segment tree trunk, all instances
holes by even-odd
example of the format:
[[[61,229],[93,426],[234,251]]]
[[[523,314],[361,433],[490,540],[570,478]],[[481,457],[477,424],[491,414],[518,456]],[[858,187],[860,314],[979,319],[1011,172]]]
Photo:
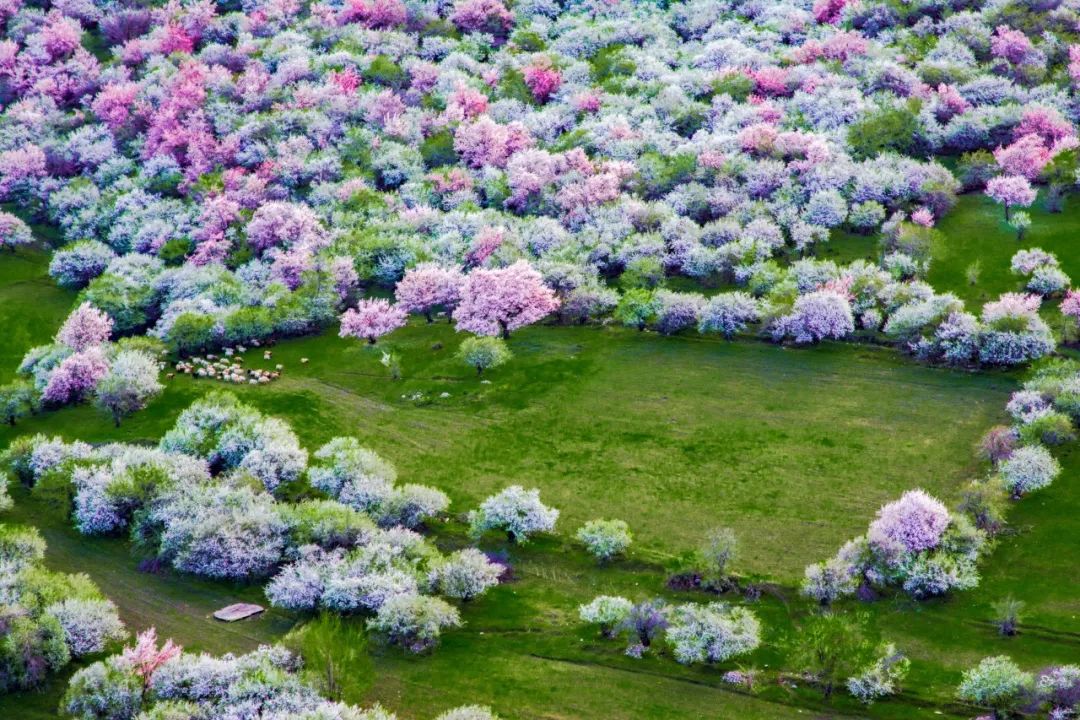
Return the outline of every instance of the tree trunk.
[[[503,321],[499,321],[499,325],[501,329],[501,335],[503,340],[510,340],[510,334],[507,323]]]
[[[481,365],[477,365],[476,368],[478,376],[481,376],[483,371],[483,367]]]
[[[1010,215],[1009,206],[1007,203],[1004,205],[1005,217],[1006,222],[1009,222],[1010,218]]]
[[[434,318],[430,310],[425,310],[424,315],[428,324],[432,324],[434,322]]]
[[[369,346],[370,345],[375,345],[376,342],[376,338],[372,336],[367,338]]]

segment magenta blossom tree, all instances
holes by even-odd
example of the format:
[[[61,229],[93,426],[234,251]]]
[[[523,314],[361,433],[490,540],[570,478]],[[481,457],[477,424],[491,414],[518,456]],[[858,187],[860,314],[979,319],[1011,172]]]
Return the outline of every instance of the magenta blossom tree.
[[[464,276],[457,268],[444,268],[432,263],[424,263],[408,270],[397,284],[395,291],[398,306],[409,312],[423,314],[429,323],[433,322],[433,310],[439,306],[452,310],[459,303]]]
[[[59,405],[78,401],[87,396],[108,372],[109,366],[101,347],[93,347],[84,351],[76,353],[64,359],[51,374],[42,394],[43,400],[47,403]]]
[[[500,335],[507,340],[512,331],[540,320],[558,308],[559,302],[553,290],[544,284],[540,274],[524,261],[519,261],[508,267],[500,269],[476,269],[467,276],[463,285],[461,302],[453,314],[457,329],[489,336]]]
[[[77,352],[100,345],[109,340],[113,327],[113,321],[108,315],[88,302],[84,302],[70,314],[58,333],[56,340]]]
[[[1006,222],[1010,219],[1010,208],[1014,206],[1028,207],[1033,203],[1036,197],[1036,192],[1025,177],[1013,175],[997,177],[992,179],[987,183],[986,190],[987,195],[1004,206]]]
[[[347,310],[341,317],[340,329],[339,333],[340,337],[354,337],[366,339],[369,344],[374,344],[378,338],[406,324],[407,312],[398,305],[392,305],[385,299],[364,299],[358,303],[357,308]]]

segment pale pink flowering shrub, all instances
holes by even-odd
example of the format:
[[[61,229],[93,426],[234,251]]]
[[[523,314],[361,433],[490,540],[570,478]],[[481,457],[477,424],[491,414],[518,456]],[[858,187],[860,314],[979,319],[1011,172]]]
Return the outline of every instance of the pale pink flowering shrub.
[[[478,168],[487,165],[498,167],[505,167],[508,159],[515,153],[533,145],[533,140],[528,131],[521,123],[514,122],[504,125],[496,122],[485,114],[473,122],[460,125],[454,135],[454,149],[468,165]]]
[[[1043,106],[1034,106],[1024,109],[1020,122],[1014,130],[1014,138],[1019,139],[1031,135],[1036,135],[1046,144],[1053,145],[1069,137],[1075,136],[1075,131],[1071,123],[1062,116],[1060,112],[1055,109]]]
[[[51,374],[42,393],[42,400],[48,403],[60,405],[81,400],[90,394],[102,378],[107,374],[109,366],[101,347],[92,347],[87,350],[70,355],[62,361]]]
[[[836,24],[840,21],[842,12],[848,3],[848,0],[815,0],[812,10],[815,19],[818,23],[827,24]]]
[[[462,288],[460,303],[452,315],[458,329],[481,335],[501,335],[507,339],[513,330],[539,321],[558,308],[559,303],[553,291],[543,283],[541,275],[526,262],[519,261],[508,267],[500,269],[475,269],[467,276]]]
[[[935,220],[933,213],[927,207],[920,207],[911,213],[911,221],[924,227],[930,228],[934,226]]]
[[[8,198],[17,193],[24,192],[32,192],[35,183],[47,174],[46,165],[46,157],[44,151],[36,145],[29,144],[16,149],[0,152],[0,198]]]
[[[248,239],[254,249],[261,252],[273,247],[283,247],[302,246],[315,247],[321,245],[325,237],[325,231],[317,216],[308,206],[294,203],[272,201],[257,209],[247,227]]]
[[[348,0],[346,9],[342,13],[342,22],[361,22],[365,27],[373,29],[385,29],[394,28],[405,24],[408,14],[406,7],[400,0]]]
[[[139,91],[139,85],[133,81],[111,83],[104,87],[95,97],[91,105],[93,112],[113,129],[118,129],[127,123]]]
[[[374,344],[378,338],[405,325],[407,317],[406,311],[399,306],[390,304],[386,299],[365,299],[360,301],[355,309],[348,309],[341,317],[339,337],[353,337],[366,339],[369,344]]]
[[[502,228],[492,227],[484,227],[479,230],[466,256],[467,263],[472,266],[481,266],[502,246],[505,240],[505,232]]]
[[[83,30],[81,24],[75,18],[67,17],[56,11],[51,11],[48,16],[45,26],[41,29],[42,42],[45,49],[53,59],[63,58],[70,55],[80,46]]]
[[[1080,45],[1070,45],[1068,49],[1068,55],[1069,59],[1068,68],[1068,73],[1074,87],[1080,85]]]
[[[113,329],[113,321],[108,315],[95,307],[88,302],[84,302],[69,315],[57,335],[57,341],[77,352],[80,352],[107,342]]]
[[[450,93],[447,109],[448,114],[459,119],[474,119],[484,114],[488,108],[488,97],[483,93],[460,83],[454,91]]]
[[[1060,305],[1060,310],[1062,314],[1071,317],[1080,322],[1080,294],[1077,290],[1070,289],[1066,293]]]

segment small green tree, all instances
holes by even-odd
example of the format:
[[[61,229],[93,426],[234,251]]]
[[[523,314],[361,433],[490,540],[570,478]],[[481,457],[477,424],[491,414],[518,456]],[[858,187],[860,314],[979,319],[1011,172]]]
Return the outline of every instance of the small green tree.
[[[39,397],[31,382],[23,380],[18,380],[0,387],[0,412],[4,422],[14,426],[17,420],[35,412],[39,405]]]
[[[485,370],[501,366],[512,358],[512,354],[505,342],[500,338],[484,336],[469,337],[461,343],[457,356],[462,362],[477,369],[477,375],[482,375]]]
[[[846,616],[831,612],[827,612],[810,617],[798,630],[790,642],[790,660],[793,668],[814,679],[820,686],[826,698],[830,698],[837,684],[858,673],[873,659],[874,644],[867,637],[865,615]]]
[[[640,331],[644,330],[648,323],[654,319],[659,309],[659,304],[653,291],[642,288],[636,288],[627,291],[622,296],[614,312],[614,316],[617,320],[625,325],[636,328]]]
[[[359,695],[369,688],[374,677],[373,663],[367,649],[367,636],[361,621],[348,620],[335,613],[324,613],[309,621],[287,636],[285,642],[303,657],[306,674],[327,698],[338,702],[344,695],[353,696]]]
[[[1017,634],[1025,605],[1025,603],[1011,596],[1009,596],[993,604],[994,616],[994,622],[1003,636],[1013,636]]]
[[[696,553],[696,560],[700,568],[702,579],[706,584],[715,585],[723,583],[730,574],[730,566],[737,554],[738,542],[735,532],[731,528],[719,527],[709,531]]]

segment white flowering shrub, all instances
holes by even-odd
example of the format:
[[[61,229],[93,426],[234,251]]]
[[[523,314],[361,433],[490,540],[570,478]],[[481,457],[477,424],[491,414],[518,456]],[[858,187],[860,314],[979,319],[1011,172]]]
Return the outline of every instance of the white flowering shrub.
[[[751,652],[760,644],[760,624],[753,612],[745,608],[729,606],[723,603],[711,603],[706,605],[684,604],[675,608],[665,636],[677,660],[683,664],[704,663],[716,663]]]
[[[826,605],[863,587],[874,590],[901,589],[913,598],[919,599],[975,587],[979,579],[976,564],[986,540],[985,534],[971,524],[966,516],[952,513],[939,501],[921,490],[915,490],[882,507],[864,535],[847,542],[832,559],[806,568],[801,592]]]
[[[495,529],[504,531],[512,542],[523,543],[536,533],[552,531],[559,516],[557,509],[547,507],[540,500],[538,489],[526,490],[520,486],[511,486],[486,499],[477,510],[471,511],[469,515],[470,531],[476,537]]]
[[[457,610],[441,599],[428,596],[404,594],[389,598],[379,609],[376,617],[368,622],[368,627],[374,631],[383,634],[393,643],[401,646],[410,652],[417,653],[425,652],[437,645],[443,629],[461,626],[460,616]]]
[[[157,554],[180,571],[209,577],[241,579],[267,576],[283,558],[288,528],[276,508],[274,498],[265,492],[259,492],[246,485],[231,486],[223,485],[208,485],[171,493],[147,514],[143,527],[157,529]]]
[[[626,522],[621,520],[589,520],[576,532],[576,538],[585,546],[586,550],[600,561],[605,562],[616,556],[623,554],[630,547],[632,540],[632,535]]]
[[[363,511],[375,509],[390,496],[396,479],[396,472],[392,465],[373,452],[359,445],[359,441],[350,437],[338,437],[327,443],[314,453],[314,461],[308,473],[309,481],[312,485],[344,503]]]
[[[64,636],[72,656],[76,658],[104,651],[109,644],[127,638],[127,633],[118,615],[116,606],[109,600],[69,599],[48,606],[44,611],[58,620],[64,632]]]
[[[602,635],[606,637],[612,637],[614,632],[630,615],[633,605],[631,601],[622,597],[601,595],[586,604],[579,606],[579,617],[584,622],[598,626]]]
[[[492,562],[479,550],[472,548],[465,548],[452,554],[433,568],[429,574],[429,584],[434,591],[449,598],[470,600],[484,594],[488,589],[497,585],[504,570],[503,566]]]
[[[464,706],[447,711],[437,716],[435,720],[499,720],[499,716],[494,713],[489,707],[476,705]]]
[[[183,411],[172,428],[161,438],[160,447],[167,452],[180,453],[205,458],[216,472],[242,469],[262,481],[267,490],[273,492],[281,483],[293,481],[306,469],[307,454],[288,425],[276,418],[267,418],[253,408],[242,403],[231,393],[218,391],[209,393]]]
[[[1005,460],[999,466],[1000,476],[1005,487],[1015,498],[1050,485],[1060,473],[1061,468],[1058,462],[1046,448],[1040,445],[1027,445],[1018,448]]]
[[[885,697],[897,694],[900,690],[900,685],[910,669],[910,660],[891,643],[885,643],[878,649],[876,659],[860,673],[849,678],[846,683],[848,691],[857,699],[868,705]]]

